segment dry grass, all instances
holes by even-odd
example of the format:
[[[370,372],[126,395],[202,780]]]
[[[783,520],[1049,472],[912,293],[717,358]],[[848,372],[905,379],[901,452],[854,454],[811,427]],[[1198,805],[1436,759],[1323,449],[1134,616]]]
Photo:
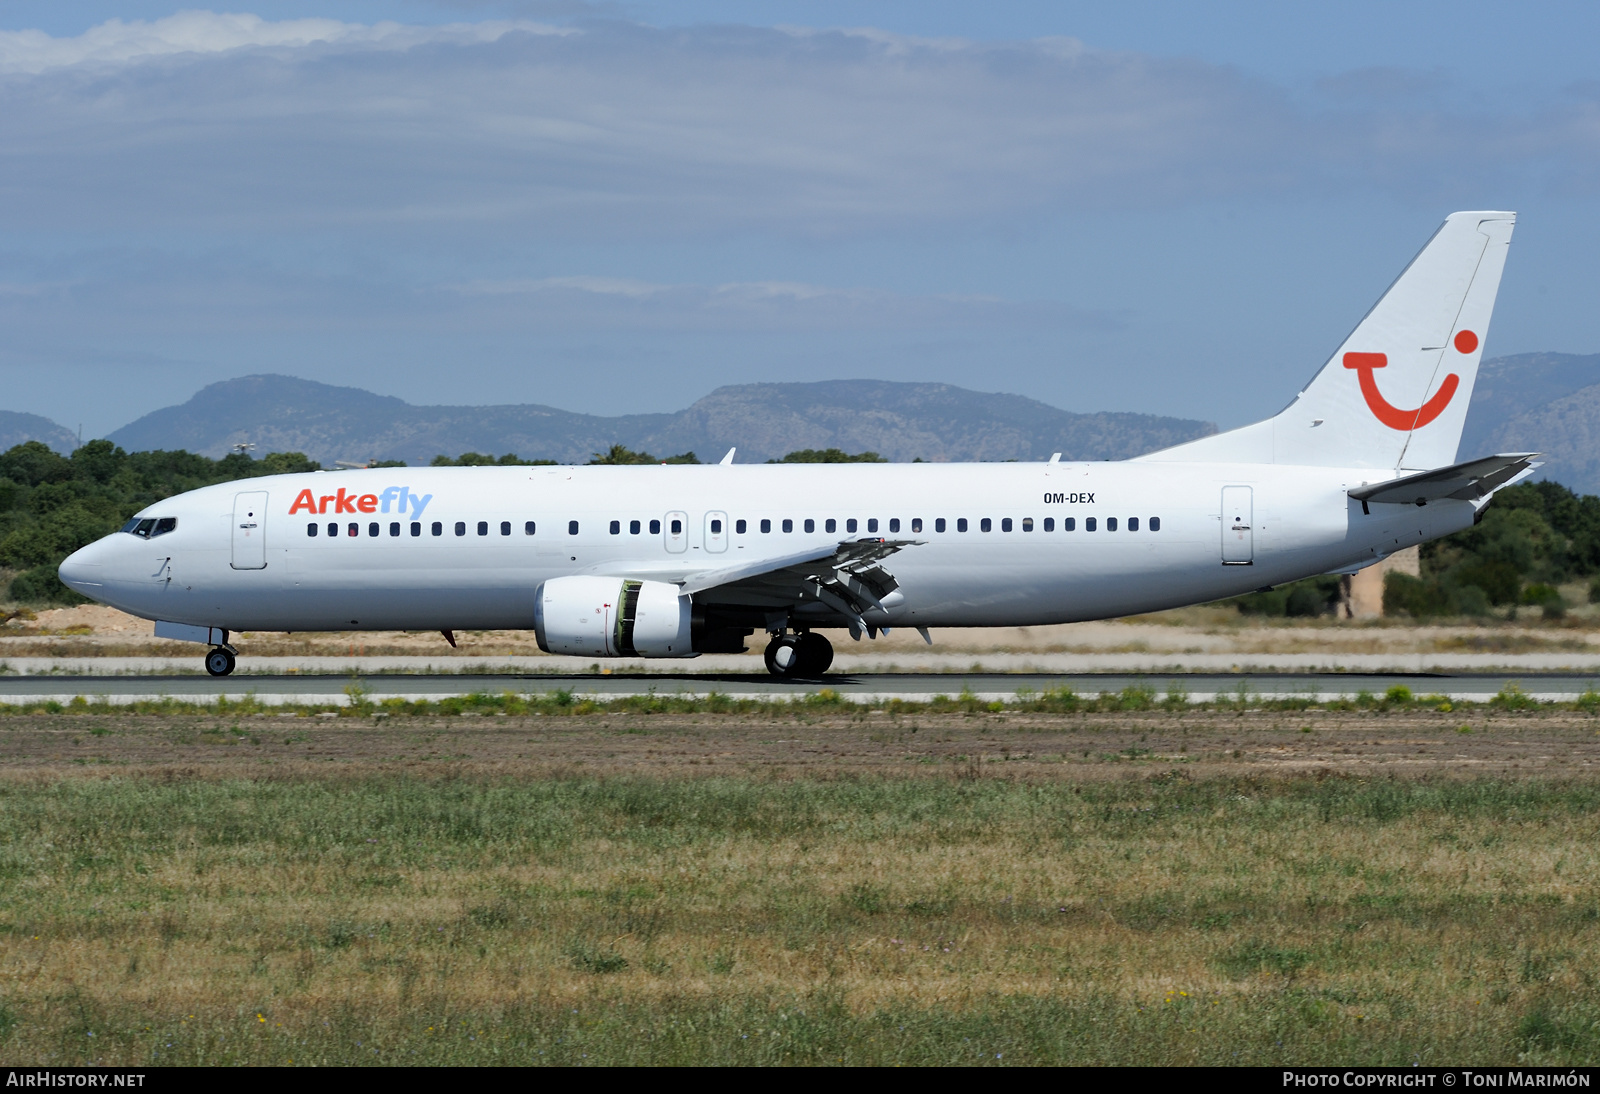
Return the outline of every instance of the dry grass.
[[[936,629],[931,650],[914,630],[899,629],[857,646],[841,631],[833,636],[841,653],[917,659],[928,653],[1014,654],[1223,653],[1254,655],[1277,653],[1376,654],[1486,652],[1509,654],[1579,652],[1600,650],[1600,605],[1579,604],[1572,589],[1565,590],[1575,607],[1562,619],[1544,620],[1536,610],[1522,609],[1516,619],[1492,618],[1420,625],[1405,619],[1341,620],[1328,616],[1306,619],[1243,616],[1231,607],[1204,605],[1119,620],[1037,627]],[[0,658],[170,657],[183,662],[193,672],[194,646],[153,638],[150,623],[103,606],[83,606],[11,613],[0,607]],[[234,636],[246,659],[265,657],[425,657],[460,666],[484,659],[543,656],[531,631],[460,631],[458,648],[451,648],[437,632],[248,633]],[[752,661],[758,660],[761,641],[751,640]]]
[[[781,762],[738,774],[694,776],[681,745],[652,773],[593,775],[558,738],[547,738],[542,774],[430,763],[427,776],[376,773],[367,765],[256,767],[254,777],[182,777],[173,765],[138,776],[64,777],[62,767],[16,766],[0,788],[0,1048],[10,1062],[800,1062],[1439,1063],[1584,1062],[1600,1047],[1598,786],[1571,778],[1282,777],[1259,768],[1192,779],[1181,766],[1113,756],[1023,777],[970,744],[918,778],[885,771],[809,775]],[[737,726],[671,730],[713,757]],[[961,746],[964,719],[921,729]]]

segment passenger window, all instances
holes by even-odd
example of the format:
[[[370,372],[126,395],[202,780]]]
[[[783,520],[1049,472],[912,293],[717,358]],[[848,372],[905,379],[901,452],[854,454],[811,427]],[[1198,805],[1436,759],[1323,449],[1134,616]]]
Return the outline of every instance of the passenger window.
[[[410,526],[410,534],[413,538],[422,536],[422,526],[420,522],[412,522]]]
[[[368,525],[368,536],[375,538],[379,536],[381,531],[379,523],[373,522]]]
[[[911,529],[913,533],[920,533],[923,529],[923,523],[921,518],[913,518]],[[898,531],[898,520],[891,521],[891,530]]]
[[[879,529],[879,522],[877,518],[869,518],[867,524],[867,529],[869,533],[877,533]]]
[[[436,537],[441,536],[443,532],[443,527],[442,522],[434,521],[431,525],[431,534]]]
[[[651,535],[656,535],[661,533],[661,522],[658,520],[651,520],[649,523],[649,530]]]
[[[536,530],[536,521],[525,521],[524,530],[525,535],[531,536],[535,534]]]
[[[808,518],[804,522],[804,531],[807,533],[811,533],[815,532],[815,523],[814,519]]]
[[[937,518],[935,522],[935,531],[941,533],[945,532],[947,525],[946,518]]]
[[[1062,525],[1063,532],[1073,532],[1076,528],[1076,521],[1074,517],[1063,518]]]
[[[512,528],[510,521],[502,521],[500,527],[500,534],[503,536],[510,536]]]
[[[153,531],[151,532],[151,536],[158,536],[174,531],[178,520],[170,517],[168,518],[161,518],[156,521]]]
[[[575,536],[579,534],[579,522],[575,520],[570,520],[568,526],[568,531],[569,535]]]
[[[389,527],[389,533],[391,537],[399,537],[401,534],[401,524],[398,522],[392,522]]]
[[[327,533],[330,538],[338,536],[339,528],[336,523],[329,523],[327,527]]]
[[[1161,518],[1157,517],[1151,517],[1149,520],[1149,530],[1153,532],[1159,531],[1161,527]]]
[[[794,523],[792,519],[786,518],[782,522],[782,531],[785,533],[792,533],[794,529]]]
[[[619,535],[621,532],[621,522],[618,520],[612,520],[609,524],[609,533],[612,535]]]
[[[957,531],[963,533],[968,532],[968,522],[967,518],[957,518]]]
[[[824,528],[826,532],[833,533],[837,531],[837,524],[836,520],[832,518],[828,518],[825,522]]]
[[[742,535],[746,534],[747,528],[747,523],[745,519],[741,519],[736,522],[735,528],[736,534]]]
[[[1135,517],[1132,517],[1128,519],[1127,525],[1130,532],[1137,532],[1139,529],[1139,518]]]
[[[349,523],[347,529],[348,537],[359,537],[359,525],[356,523]]]
[[[988,532],[992,530],[992,524],[990,518],[982,518],[980,522],[980,529],[984,532]]]
[[[670,532],[675,535],[683,533],[683,524],[681,520],[674,518],[670,524]],[[576,525],[574,522],[573,529],[575,535]]]
[[[641,522],[638,520],[631,520],[629,526],[629,533],[632,535],[639,535],[641,532]]]
[[[487,536],[489,533],[489,526],[487,521],[479,521],[477,524],[477,535],[482,536]]]
[[[1023,518],[1021,527],[1023,532],[1030,532],[1034,530],[1034,523],[1033,518],[1029,517],[1030,518]]]
[[[1087,532],[1094,532],[1097,528],[1096,518],[1092,517],[1085,518],[1084,527]]]
[[[1047,517],[1042,520],[1042,530],[1046,532],[1053,532],[1055,523],[1054,518]]]
[[[1116,531],[1118,528],[1118,518],[1112,517],[1107,519],[1106,524],[1107,531]]]
[[[456,522],[454,528],[454,534],[459,537],[466,535],[466,526],[465,522]]]
[[[856,518],[848,518],[846,522],[846,531],[849,533],[855,533],[858,529],[858,522]]]
[[[764,534],[770,534],[772,526],[772,523],[770,519],[762,519],[760,522],[760,531]]]
[[[319,526],[315,523],[310,523],[307,527],[307,535],[310,537],[316,537],[318,534]]]
[[[712,535],[720,535],[722,532],[722,521],[719,519],[714,519],[710,522]]]

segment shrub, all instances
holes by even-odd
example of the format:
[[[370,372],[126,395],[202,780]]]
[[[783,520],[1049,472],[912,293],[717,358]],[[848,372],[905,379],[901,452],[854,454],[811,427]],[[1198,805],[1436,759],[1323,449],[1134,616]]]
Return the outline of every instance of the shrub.
[[[1290,591],[1285,607],[1285,614],[1292,617],[1311,617],[1323,614],[1328,608],[1327,597],[1314,587],[1299,585]]]
[[[17,576],[10,585],[9,594],[11,600],[21,603],[39,604],[44,603],[70,605],[88,603],[87,599],[65,586],[59,579],[56,566],[47,564],[27,571]]]
[[[1449,599],[1437,582],[1427,581],[1411,575],[1398,572],[1390,572],[1384,576],[1383,608],[1386,615],[1404,613],[1419,619],[1448,613],[1450,609]]]
[[[1460,566],[1449,573],[1452,584],[1463,587],[1475,587],[1483,593],[1490,604],[1501,605],[1516,602],[1521,580],[1521,576],[1516,567],[1505,561],[1491,560],[1475,562]]]

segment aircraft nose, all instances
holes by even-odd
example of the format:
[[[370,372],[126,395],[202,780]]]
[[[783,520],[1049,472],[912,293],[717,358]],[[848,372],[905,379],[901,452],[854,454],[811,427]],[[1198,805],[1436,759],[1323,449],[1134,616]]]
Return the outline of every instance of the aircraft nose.
[[[105,540],[102,539],[77,550],[59,565],[58,574],[62,583],[82,595],[93,598],[105,583],[104,570]]]

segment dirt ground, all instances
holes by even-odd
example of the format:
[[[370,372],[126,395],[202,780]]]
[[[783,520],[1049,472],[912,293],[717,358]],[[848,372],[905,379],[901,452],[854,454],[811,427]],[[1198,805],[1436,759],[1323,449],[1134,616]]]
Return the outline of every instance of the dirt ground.
[[[1600,719],[1578,712],[1479,714],[1330,712],[1313,710],[1059,715],[993,714],[893,715],[881,712],[831,716],[661,715],[378,717],[41,715],[0,721],[0,778],[95,776],[135,773],[166,778],[340,777],[383,772],[541,777],[556,773],[793,777],[929,775],[1037,780],[1296,775],[1431,777],[1503,776],[1584,779],[1600,775]]]

